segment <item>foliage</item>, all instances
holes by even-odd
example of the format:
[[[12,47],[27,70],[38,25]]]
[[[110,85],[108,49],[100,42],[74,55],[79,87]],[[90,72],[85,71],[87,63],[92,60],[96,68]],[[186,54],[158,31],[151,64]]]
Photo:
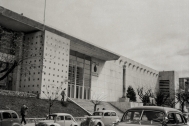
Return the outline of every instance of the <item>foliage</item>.
[[[69,103],[66,101],[61,101],[62,106],[67,107]]]
[[[148,89],[148,90],[144,92],[143,86],[142,88],[138,88],[137,91],[137,92],[139,96],[139,97],[143,103],[144,106],[150,104],[150,97],[153,97],[153,93],[152,93],[151,89]]]
[[[136,102],[136,94],[133,88],[131,87],[133,86],[129,86],[127,90],[127,98],[130,98],[130,101],[135,102]]]
[[[175,96],[176,98],[178,103],[180,103],[181,107],[181,111],[184,112],[184,105],[187,103],[189,103],[189,93],[187,92],[178,92],[178,94],[177,92]]]
[[[154,103],[158,106],[162,106],[165,105],[167,101],[170,96],[170,95],[161,91],[157,91],[159,92],[156,92],[156,96],[154,98],[156,103]]]

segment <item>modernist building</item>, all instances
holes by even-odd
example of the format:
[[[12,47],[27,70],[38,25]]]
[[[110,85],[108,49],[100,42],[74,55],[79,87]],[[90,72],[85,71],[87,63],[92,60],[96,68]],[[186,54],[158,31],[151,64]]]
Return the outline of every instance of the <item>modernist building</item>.
[[[5,28],[23,34],[18,34],[18,44],[23,45],[16,49],[15,53],[6,52],[6,49],[0,49],[0,62],[12,64],[14,63],[12,59],[23,59],[22,63],[16,67],[12,73],[4,79],[0,81],[2,87],[5,85],[12,85],[7,87],[11,90],[22,91],[41,94],[40,98],[45,98],[49,95],[52,95],[56,93],[60,94],[60,91],[66,88],[68,97],[79,99],[95,99],[95,95],[98,94],[104,96],[104,101],[118,101],[121,97],[125,96],[126,90],[130,84],[135,90],[139,87],[143,87],[146,89],[151,89],[153,91],[159,88],[158,82],[159,72],[149,67],[117,54],[74,37],[50,27],[23,16],[2,7],[0,7],[0,25],[2,29]],[[6,34],[1,34],[1,44]],[[6,60],[2,58],[5,54],[8,58]],[[10,39],[6,41],[12,42]]]

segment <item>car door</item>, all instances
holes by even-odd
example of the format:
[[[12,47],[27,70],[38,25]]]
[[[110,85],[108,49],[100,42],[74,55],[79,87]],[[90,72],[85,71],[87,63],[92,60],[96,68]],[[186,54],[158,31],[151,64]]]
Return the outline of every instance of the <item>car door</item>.
[[[179,113],[175,113],[175,115],[177,122],[177,126],[183,126],[187,125],[187,122],[185,122],[184,117]]]
[[[186,126],[187,124],[188,123],[184,121],[184,117],[179,113],[170,112],[169,114],[168,112],[168,119],[169,121],[167,123],[168,126]]]
[[[110,119],[111,123],[114,122],[116,122],[117,118],[117,116],[115,112],[111,112],[111,118]]]
[[[12,125],[12,121],[13,121],[11,117],[11,114],[8,112],[3,112],[2,115],[2,123],[1,121],[2,126],[11,126]]]
[[[103,118],[102,119],[102,123],[103,121],[104,125],[108,125],[112,123],[111,120],[111,112],[105,112]]]
[[[65,126],[70,126],[71,125],[73,120],[72,119],[70,115],[66,115],[65,118]]]

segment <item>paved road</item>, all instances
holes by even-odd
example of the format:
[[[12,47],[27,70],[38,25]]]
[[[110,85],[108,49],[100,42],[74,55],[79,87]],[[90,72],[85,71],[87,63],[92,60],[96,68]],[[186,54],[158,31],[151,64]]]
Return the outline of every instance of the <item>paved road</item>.
[[[35,126],[35,123],[29,123],[25,125],[22,126]]]

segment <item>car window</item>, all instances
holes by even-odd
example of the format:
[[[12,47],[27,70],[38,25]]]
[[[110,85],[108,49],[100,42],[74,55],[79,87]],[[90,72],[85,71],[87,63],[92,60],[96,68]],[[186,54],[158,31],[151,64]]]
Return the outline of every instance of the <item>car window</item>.
[[[167,124],[176,124],[176,121],[174,113],[169,113],[168,116],[168,120]]]
[[[133,111],[129,111],[124,114],[122,118],[123,123],[124,122],[128,122],[131,123],[137,121],[139,121],[142,111],[143,110],[131,110]]]
[[[116,113],[115,112],[111,112],[111,116],[116,116]]]
[[[12,118],[18,118],[16,114],[14,113],[12,113]]]
[[[102,116],[103,114],[103,112],[94,112],[93,115],[96,116]]]
[[[11,114],[7,112],[3,112],[3,119],[7,119],[11,118]]]
[[[142,116],[141,119],[141,124],[157,124],[158,122],[158,124],[162,122],[164,118],[164,113],[160,111],[159,111],[148,110],[144,111]]]
[[[64,116],[58,116],[60,120],[64,120]]]
[[[181,115],[177,113],[178,114],[175,114],[177,119],[177,123],[184,123],[183,119]]]
[[[47,120],[53,120],[58,116],[56,115],[49,115],[47,118]]]
[[[69,116],[65,116],[65,120],[71,120],[73,119]]]
[[[105,114],[104,112],[104,116],[110,116],[112,114],[110,112],[106,112]]]
[[[151,120],[159,122],[158,121],[160,122],[161,121],[163,121],[164,115],[164,113],[159,111],[155,111],[149,110],[150,111],[145,111],[144,110],[143,115],[141,119],[142,120],[147,121],[151,121]]]

